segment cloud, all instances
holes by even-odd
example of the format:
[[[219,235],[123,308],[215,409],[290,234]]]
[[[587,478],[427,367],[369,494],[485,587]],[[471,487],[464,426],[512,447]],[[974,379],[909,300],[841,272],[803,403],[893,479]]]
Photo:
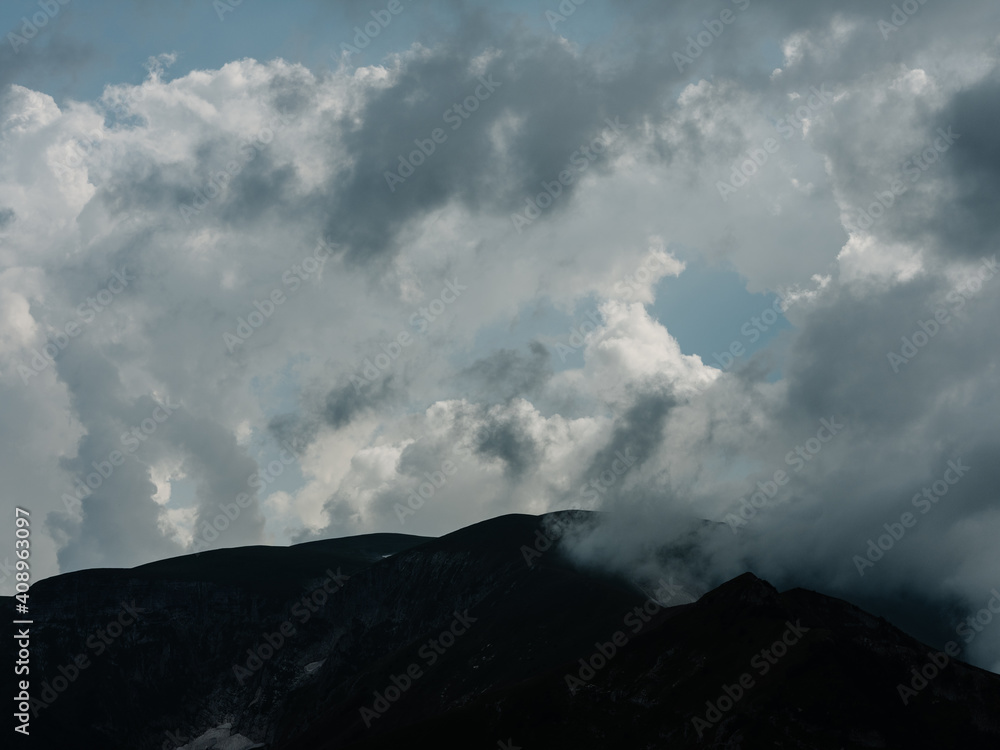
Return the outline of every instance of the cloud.
[[[479,401],[506,401],[518,396],[527,397],[537,392],[553,375],[550,352],[541,343],[534,341],[529,344],[529,355],[525,356],[516,350],[502,349],[478,360],[458,374],[458,380],[475,394]]]
[[[350,423],[354,417],[363,410],[376,408],[391,398],[394,392],[393,383],[395,377],[391,374],[377,380],[371,388],[358,390],[354,385],[349,383],[332,390],[327,394],[326,405],[324,416],[328,424],[337,429]]]

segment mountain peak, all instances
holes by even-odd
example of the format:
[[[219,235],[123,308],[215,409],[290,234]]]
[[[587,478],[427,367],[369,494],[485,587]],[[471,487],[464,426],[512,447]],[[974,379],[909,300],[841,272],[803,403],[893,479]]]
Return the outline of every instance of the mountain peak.
[[[707,606],[717,606],[749,605],[755,607],[780,604],[780,594],[774,586],[765,580],[758,577],[753,572],[746,572],[722,584],[702,597],[698,603]]]

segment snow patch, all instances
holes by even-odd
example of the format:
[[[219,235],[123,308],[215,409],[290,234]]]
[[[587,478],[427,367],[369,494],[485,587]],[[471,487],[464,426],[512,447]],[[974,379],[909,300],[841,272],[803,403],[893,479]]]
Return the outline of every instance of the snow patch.
[[[227,750],[250,750],[254,748],[264,748],[263,744],[256,742],[240,734],[231,735],[232,724],[228,722],[207,731],[203,734],[189,743],[177,749],[180,750]]]

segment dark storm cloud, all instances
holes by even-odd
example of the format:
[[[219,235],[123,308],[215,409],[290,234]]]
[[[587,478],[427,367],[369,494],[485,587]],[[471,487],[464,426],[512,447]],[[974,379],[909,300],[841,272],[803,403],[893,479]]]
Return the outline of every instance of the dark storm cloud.
[[[395,374],[389,373],[360,388],[349,382],[334,388],[327,393],[323,415],[326,423],[335,429],[340,429],[350,424],[359,414],[372,411],[398,399],[402,395],[398,392]]]
[[[862,60],[884,56],[887,47],[893,56],[910,54],[926,46],[929,40],[969,32],[979,41],[991,40],[994,34],[990,27],[1000,16],[997,6],[987,0],[974,0],[963,3],[961,14],[948,4],[914,0],[907,4],[909,10],[902,24],[893,24],[894,3],[872,3],[865,0],[846,0],[833,4],[811,3],[788,3],[781,0],[716,0],[707,3],[694,0],[676,3],[655,3],[644,0],[621,0],[617,4],[627,12],[622,21],[630,28],[646,29],[646,39],[657,37],[663,40],[663,49],[669,51],[684,47],[687,36],[706,30],[705,22],[718,18],[723,10],[731,10],[737,18],[705,49],[697,64],[715,65],[711,72],[730,74],[741,73],[740,78],[754,77],[754,69],[738,71],[735,66],[741,58],[748,63],[746,52],[765,40],[781,40],[797,33],[822,33],[834,21],[857,24],[864,36],[865,45],[853,48],[832,73],[848,72],[853,75],[864,70],[853,67],[860,51]],[[878,21],[886,21],[894,26],[894,31],[883,31]]]
[[[677,404],[677,400],[671,392],[641,392],[633,403],[625,412],[616,427],[608,450],[623,450],[629,447],[640,464],[656,451],[662,439],[664,426],[670,412]]]
[[[349,260],[375,259],[398,252],[395,238],[408,221],[456,199],[474,209],[502,215],[523,207],[524,199],[541,191],[541,182],[555,180],[574,151],[604,131],[606,118],[617,118],[631,127],[668,109],[668,97],[693,78],[712,74],[736,77],[744,88],[771,96],[776,113],[785,105],[784,91],[854,78],[866,69],[850,70],[851,64],[866,65],[887,52],[874,43],[882,38],[876,23],[887,11],[858,1],[833,8],[794,8],[760,1],[751,3],[743,12],[730,3],[672,6],[654,9],[626,2],[637,17],[622,20],[631,33],[619,64],[611,68],[594,49],[575,53],[554,36],[501,28],[481,13],[468,12],[459,23],[460,33],[434,45],[430,53],[406,60],[391,84],[369,97],[361,114],[362,128],[345,119],[335,124],[352,161],[324,187],[327,217],[325,233],[349,247]],[[777,39],[796,30],[822,28],[840,16],[862,25],[834,66],[809,69],[810,48],[803,49],[804,61],[778,91],[768,77],[773,66],[762,62],[758,74],[747,70],[748,51],[757,47],[761,38]],[[724,9],[736,9],[737,18],[698,60],[698,66],[680,71],[671,54],[685,49],[687,36]],[[490,49],[503,51],[483,67],[483,76],[500,85],[453,131],[444,114],[474,94],[481,81],[468,72],[468,60]],[[416,139],[426,143],[435,128],[442,128],[447,138],[403,183],[388,187],[385,172],[399,172],[399,156],[406,158],[417,148]],[[917,25],[934,26],[942,11],[926,6],[898,33],[909,35],[915,44],[926,36]],[[497,152],[493,132],[505,122],[519,123],[507,133],[504,153]],[[567,208],[576,185],[570,185],[551,210],[552,215]],[[703,148],[698,132],[692,131],[684,145],[695,156]],[[309,101],[302,83],[293,86],[297,100]],[[257,205],[267,205],[269,189],[263,185]],[[669,148],[660,142],[661,158],[672,159]],[[605,160],[598,159],[590,169],[605,170]],[[733,142],[734,155],[746,144]],[[280,193],[282,186],[274,183],[270,191]],[[275,194],[270,204],[282,205]]]
[[[912,333],[918,321],[932,315],[930,303],[942,290],[941,280],[933,278],[922,278],[887,290],[881,295],[870,295],[861,290],[844,290],[838,298],[809,314],[795,340],[788,365],[789,397],[786,418],[813,421],[836,414],[852,422],[858,419],[870,420],[872,428],[887,434],[896,434],[910,422],[921,417],[920,404],[914,404],[912,391],[913,380],[919,380],[924,388],[932,385],[940,373],[916,367],[902,375],[893,374],[886,353],[899,346],[901,337]]]
[[[965,280],[974,277],[974,268],[953,288],[937,276],[920,276],[874,295],[861,290],[845,290],[806,318],[790,352],[787,374],[789,387],[788,415],[813,421],[836,414],[868,425],[869,429],[888,438],[905,433],[915,422],[926,421],[928,410],[934,408],[941,389],[964,383],[975,384],[981,372],[989,370],[997,360],[997,351],[988,345],[1000,290],[1000,275],[979,285]],[[889,353],[902,354],[905,342],[926,328],[937,332],[907,363],[890,360]],[[939,310],[947,317],[939,325],[934,316]]]
[[[818,310],[806,320],[792,348],[783,420],[791,429],[803,430],[823,417],[843,420],[852,438],[837,450],[854,446],[841,456],[843,468],[833,472],[817,490],[823,497],[869,496],[877,514],[909,497],[916,483],[934,480],[949,460],[960,457],[977,467],[955,492],[964,500],[943,504],[934,517],[942,523],[953,522],[996,506],[1000,469],[991,458],[1000,442],[1000,428],[993,417],[1000,404],[995,382],[982,374],[995,371],[1000,361],[995,343],[995,322],[1000,312],[1000,278],[999,274],[979,285],[957,284],[964,296],[935,278],[917,278],[879,295],[840,294],[828,307]],[[908,362],[890,361],[889,354],[906,355]]]
[[[405,59],[390,85],[369,95],[360,112],[330,123],[331,132],[352,157],[324,186],[305,196],[291,197],[298,177],[292,169],[272,163],[266,147],[232,182],[218,208],[218,221],[262,221],[274,210],[304,215],[314,208],[326,214],[324,235],[349,247],[348,260],[379,259],[379,264],[399,251],[395,239],[408,222],[455,199],[476,210],[503,215],[524,207],[524,199],[542,190],[541,182],[556,180],[575,150],[603,132],[606,118],[617,118],[631,128],[663,113],[682,84],[713,72],[740,78],[742,87],[772,96],[776,112],[783,96],[766,77],[771,68],[762,65],[760,77],[746,74],[747,50],[756,47],[762,35],[774,39],[795,29],[826,24],[835,14],[832,9],[794,10],[763,2],[752,2],[699,59],[699,64],[716,66],[679,71],[670,53],[685,48],[687,35],[699,29],[701,21],[733,5],[719,2],[711,8],[688,4],[659,10],[625,3],[637,17],[622,20],[631,33],[646,28],[621,48],[625,56],[612,68],[597,50],[573,51],[552,35],[503,28],[481,12],[466,11],[458,24],[461,33],[437,42],[428,53]],[[292,117],[316,99],[313,84],[300,74],[290,74],[270,83],[274,108]],[[439,127],[447,137],[410,176],[390,190],[385,174],[399,171],[399,156],[407,157]],[[498,83],[487,99],[477,100],[476,111],[445,121],[445,114],[485,89],[468,67],[471,59],[492,49],[502,52],[484,64],[482,78]],[[207,182],[215,163],[227,163],[233,143],[205,143],[204,170],[180,189],[189,191]],[[838,8],[838,13],[863,19],[877,35],[876,12],[861,2]],[[814,77],[800,71],[786,86],[791,89],[837,80],[830,70]],[[697,130],[690,130],[683,146],[689,154],[707,153]],[[570,207],[574,183],[547,213],[553,215]],[[903,30],[909,35],[919,20],[933,21],[927,7]],[[506,127],[505,149],[499,152],[495,139],[496,129]],[[664,161],[672,158],[669,147],[660,141],[658,148]],[[607,160],[599,158],[588,169],[605,170]],[[857,57],[848,48],[839,62],[846,64]],[[119,187],[122,195],[133,195],[130,182]],[[737,140],[731,146],[734,155],[745,145]],[[142,179],[155,188],[155,177]],[[142,188],[130,200],[141,200]]]
[[[1000,244],[1000,213],[996,209],[1000,186],[1000,141],[997,137],[996,123],[1000,121],[1000,65],[982,80],[956,94],[936,119],[939,128],[954,128],[959,138],[942,166],[950,176],[953,189],[957,194],[950,200],[942,202],[921,217],[920,227],[926,233],[934,235],[941,252],[949,256],[972,258],[994,253]]]
[[[994,326],[1000,314],[1000,275],[986,281],[959,305],[952,285],[933,272],[896,285],[843,287],[800,320],[786,359],[786,392],[766,407],[764,380],[721,381],[708,393],[735,387],[760,403],[768,416],[768,430],[744,435],[738,457],[759,462],[761,468],[733,485],[732,498],[722,498],[723,514],[739,512],[738,497],[747,497],[780,468],[792,479],[789,484],[752,515],[738,534],[723,523],[685,565],[688,572],[700,566],[709,586],[750,569],[782,588],[801,586],[845,597],[889,618],[911,633],[943,644],[961,607],[953,583],[963,579],[962,591],[989,589],[991,554],[986,548],[970,548],[968,540],[978,522],[991,518],[999,504],[1000,468],[995,460],[1000,443],[1000,398],[993,373],[1000,365]],[[664,490],[654,503],[646,502],[650,488],[637,487],[624,502],[614,503],[621,517],[581,547],[585,556],[615,564],[621,549],[667,544],[698,517],[685,514]],[[918,519],[915,527],[863,577],[858,573],[855,556],[866,554],[869,540],[880,536],[908,510]],[[699,452],[708,461],[726,451],[726,440],[745,428],[739,416],[711,407],[709,420],[719,423]],[[822,419],[843,425],[842,431],[797,472],[785,455],[817,433]],[[925,505],[916,500],[957,461],[968,469],[940,500]],[[899,351],[921,331],[932,331],[894,372],[886,354]],[[654,418],[644,432],[653,442],[659,432]],[[943,308],[950,314],[935,328],[935,313]],[[636,403],[630,414],[656,413]],[[985,564],[984,570],[970,565],[970,556]]]
[[[352,167],[337,175],[328,192],[335,195],[327,232],[352,248],[351,257],[357,259],[393,251],[393,238],[405,222],[455,199],[481,211],[503,215],[523,207],[523,200],[542,191],[541,182],[557,180],[575,151],[606,131],[606,120],[618,118],[627,128],[661,106],[656,100],[680,74],[661,64],[656,70],[632,66],[599,73],[600,57],[578,56],[550,35],[536,35],[522,29],[507,31],[480,23],[467,23],[455,38],[434,47],[433,53],[408,60],[391,85],[370,97],[363,112],[364,128],[342,123],[344,143],[352,155]],[[417,147],[413,140],[426,141],[437,127],[448,137],[403,183],[389,186],[384,173],[400,169],[399,156],[408,157]],[[484,65],[482,76],[468,74],[469,60],[493,48],[503,52]],[[571,184],[551,211],[564,211],[576,186]],[[496,127],[506,128],[504,150],[499,152],[494,139]],[[605,171],[606,159],[598,158],[587,166],[592,171]],[[474,100],[478,89],[481,99],[466,110],[463,103]]]
[[[300,178],[292,165],[271,166],[266,154],[252,162],[233,180],[224,204],[220,208],[220,220],[230,224],[265,223],[273,219],[276,213],[284,211],[287,207],[295,185]]]
[[[405,59],[392,84],[369,94],[360,112],[330,123],[331,148],[346,148],[351,158],[325,185],[304,195],[298,194],[300,177],[289,164],[279,162],[270,145],[248,145],[213,136],[201,145],[195,173],[184,175],[136,164],[130,172],[118,173],[114,183],[99,184],[104,201],[115,211],[127,214],[171,203],[192,205],[197,191],[208,193],[213,176],[231,160],[242,161],[249,147],[253,156],[192,222],[263,223],[276,213],[307,217],[319,211],[327,215],[324,235],[349,247],[348,260],[376,259],[396,252],[395,238],[408,222],[455,199],[474,209],[501,215],[522,208],[524,199],[542,190],[541,182],[557,180],[575,151],[606,131],[608,118],[630,127],[660,109],[659,99],[681,75],[647,58],[615,72],[598,72],[600,57],[575,54],[550,35],[499,29],[479,15],[465,18],[458,38],[437,44],[430,53]],[[273,79],[269,93],[274,109],[290,122],[316,99],[315,84],[298,72]],[[399,170],[399,155],[410,156],[418,140],[426,144],[437,127],[447,136],[405,182],[390,189],[385,172]],[[481,76],[469,74],[470,59],[495,49],[503,51],[484,65]],[[575,183],[550,211],[553,215],[569,207]],[[590,172],[607,170],[607,158],[598,158],[587,165]],[[505,147],[499,151],[494,137],[497,127],[505,128]],[[286,128],[274,131],[275,141],[291,138]],[[333,154],[319,153],[317,159],[326,160]]]
[[[619,507],[627,514],[643,512],[643,508],[651,502],[661,505],[667,500],[659,493],[651,493],[640,486],[633,485],[630,490],[625,490],[625,475],[641,468],[644,463],[662,449],[665,426],[671,412],[679,402],[669,391],[653,389],[636,391],[630,404],[616,420],[608,440],[582,467],[578,485],[574,485],[564,499],[568,502],[580,502],[584,500],[600,500],[605,508]]]
[[[271,419],[268,424],[268,430],[274,439],[281,445],[289,445],[297,452],[304,450],[316,439],[321,423],[316,419],[310,420],[304,419],[300,413],[290,413],[276,416]]]
[[[363,383],[359,378],[356,382],[346,379],[327,391],[317,404],[310,398],[303,398],[300,411],[282,414],[271,418],[268,424],[268,431],[279,444],[289,445],[298,453],[314,443],[324,425],[337,431],[348,426],[361,415],[371,415],[405,400],[405,393],[400,390],[400,377],[394,373],[387,373],[371,382]]]
[[[488,403],[505,402],[516,397],[530,398],[552,377],[551,354],[540,342],[532,342],[529,346],[530,354],[526,355],[516,350],[502,349],[477,361],[459,373],[457,377],[460,382],[470,387],[477,401]]]
[[[501,418],[493,417],[488,420],[483,434],[478,435],[474,448],[476,454],[486,459],[498,459],[503,462],[505,475],[512,480],[517,481],[540,463],[539,447],[534,439],[527,431],[516,414],[509,414]]]

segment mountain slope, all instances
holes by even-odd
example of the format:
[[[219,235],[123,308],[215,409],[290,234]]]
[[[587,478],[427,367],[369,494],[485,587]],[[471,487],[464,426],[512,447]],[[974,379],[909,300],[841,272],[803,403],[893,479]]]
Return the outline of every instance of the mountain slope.
[[[72,672],[75,654],[89,660],[32,722],[32,746],[143,750],[162,747],[294,750],[300,748],[387,748],[414,741],[441,747],[496,747],[499,740],[523,747],[763,747],[814,748],[1000,746],[1000,677],[954,661],[904,706],[897,687],[927,662],[929,649],[885,622],[845,602],[799,588],[782,593],[748,573],[694,600],[682,587],[663,581],[652,598],[630,582],[574,566],[559,550],[558,536],[569,523],[595,523],[595,515],[578,512],[537,517],[511,514],[434,539],[393,535],[372,535],[279,548],[253,547],[180,557],[129,570],[80,571],[33,585],[32,694],[42,698],[44,685]]]

